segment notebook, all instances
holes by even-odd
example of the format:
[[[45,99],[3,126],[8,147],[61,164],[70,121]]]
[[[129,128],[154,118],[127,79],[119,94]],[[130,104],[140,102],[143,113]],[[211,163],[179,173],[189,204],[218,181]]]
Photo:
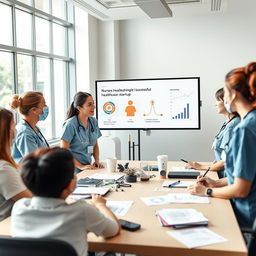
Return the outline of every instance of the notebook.
[[[72,194],[75,195],[85,195],[98,194],[103,196],[107,194],[107,193],[110,189],[110,187],[77,187],[73,192]]]
[[[196,179],[200,174],[200,172],[188,171],[179,171],[177,172],[173,171],[169,171],[171,172],[168,172],[168,178],[181,178],[192,179]]]
[[[79,179],[77,182],[77,186],[80,187],[96,187],[102,184],[103,180],[101,179],[95,179],[86,177],[86,178]]]

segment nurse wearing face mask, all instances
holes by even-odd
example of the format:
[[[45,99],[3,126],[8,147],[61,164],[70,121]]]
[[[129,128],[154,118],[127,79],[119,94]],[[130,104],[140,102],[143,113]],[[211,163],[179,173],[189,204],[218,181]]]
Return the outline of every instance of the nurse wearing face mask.
[[[256,111],[255,107],[256,101],[256,61],[244,67],[235,69],[229,72],[226,76],[224,90],[224,100],[226,108],[228,112],[237,112],[241,118],[241,122],[235,128],[230,142],[228,145],[226,157],[225,170],[227,177],[218,180],[214,180],[207,177],[199,176],[196,184],[189,186],[188,190],[192,194],[206,196],[211,196],[226,199],[231,199],[233,207],[239,223],[241,227],[252,228],[256,215],[256,159],[255,155],[256,135]]]
[[[43,94],[40,92],[33,91],[29,91],[21,96],[15,94],[10,104],[12,108],[18,110],[22,116],[22,120],[16,127],[16,136],[15,141],[12,148],[12,156],[17,164],[22,158],[29,153],[34,151],[41,147],[50,147],[40,130],[37,126],[38,121],[42,121],[46,119],[48,115],[49,110],[46,104]]]

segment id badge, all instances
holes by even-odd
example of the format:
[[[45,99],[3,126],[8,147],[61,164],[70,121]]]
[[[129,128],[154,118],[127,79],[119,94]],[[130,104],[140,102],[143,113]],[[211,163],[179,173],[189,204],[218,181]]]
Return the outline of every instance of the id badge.
[[[88,146],[87,152],[90,154],[93,154],[93,148],[95,147],[91,146]]]
[[[224,149],[221,154],[221,159],[224,161],[226,161],[226,153]]]

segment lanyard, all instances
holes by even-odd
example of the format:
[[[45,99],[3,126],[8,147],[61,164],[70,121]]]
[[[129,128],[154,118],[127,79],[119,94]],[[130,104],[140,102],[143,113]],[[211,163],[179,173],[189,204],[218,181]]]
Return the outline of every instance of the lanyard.
[[[38,134],[29,123],[29,122],[23,119],[27,124],[33,131],[42,142],[46,142],[44,143],[48,146],[46,147],[49,147],[49,145],[47,141],[39,129],[38,130],[39,134],[43,137],[40,137]]]
[[[234,115],[231,119],[226,122],[223,123],[225,124],[223,124],[215,137],[215,138],[219,138],[220,133],[223,131],[228,124],[230,122],[235,118],[237,117],[235,116]]]

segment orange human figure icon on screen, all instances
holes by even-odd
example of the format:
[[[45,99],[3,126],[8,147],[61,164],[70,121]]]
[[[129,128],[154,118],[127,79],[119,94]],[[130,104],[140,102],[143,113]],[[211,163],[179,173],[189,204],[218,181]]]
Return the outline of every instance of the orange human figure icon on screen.
[[[133,107],[133,101],[131,100],[128,101],[128,105],[125,110],[125,111],[128,117],[129,116],[135,116],[136,109],[134,105]]]

